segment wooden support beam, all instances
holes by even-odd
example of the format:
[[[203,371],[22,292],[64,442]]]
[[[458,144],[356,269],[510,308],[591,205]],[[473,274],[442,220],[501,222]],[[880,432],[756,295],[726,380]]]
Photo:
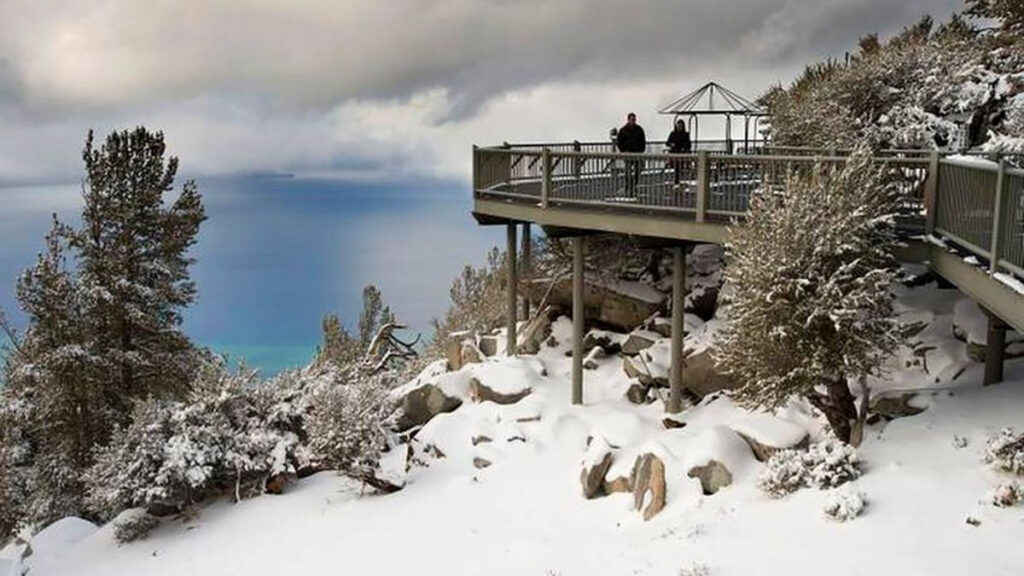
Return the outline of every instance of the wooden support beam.
[[[572,278],[573,322],[572,388],[572,403],[578,405],[583,403],[583,349],[584,327],[584,238],[578,236],[573,238],[573,274]]]
[[[680,246],[673,249],[673,285],[671,309],[671,317],[670,394],[666,412],[674,414],[680,412],[682,407],[682,370],[684,339],[684,324],[686,260],[685,249]]]
[[[507,333],[506,356],[515,356],[517,349],[517,336],[516,332],[517,314],[517,287],[518,283],[517,274],[516,249],[516,235],[517,225],[511,222],[507,227],[507,304],[506,308],[507,322]]]
[[[532,244],[531,223],[523,223],[522,252],[520,277],[524,280],[529,280],[532,276]],[[531,311],[531,302],[529,296],[529,290],[522,300],[522,308],[521,317],[525,320],[529,320]]]
[[[1005,338],[1007,326],[1002,320],[993,314],[986,311],[988,319],[984,376],[983,384],[988,385],[1000,382],[1003,378],[1003,374],[1005,343]]]

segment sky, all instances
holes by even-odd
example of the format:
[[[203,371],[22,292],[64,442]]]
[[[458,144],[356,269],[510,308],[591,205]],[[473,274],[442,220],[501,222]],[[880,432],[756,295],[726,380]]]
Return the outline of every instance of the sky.
[[[652,126],[656,108],[712,78],[753,99],[774,82],[788,82],[806,63],[829,55],[841,57],[867,32],[892,33],[928,12],[942,20],[962,4],[957,0],[653,0],[624,3],[618,0],[379,0],[375,1],[101,0],[0,0],[0,183],[78,181],[80,148],[88,127],[104,132],[141,123],[166,130],[170,150],[182,158],[182,172],[221,175],[289,173],[357,179],[420,178],[465,179],[469,173],[468,149],[471,145],[521,140],[602,138],[631,109]]]
[[[473,144],[604,139],[633,110],[652,138],[669,129],[671,120],[654,115],[661,106],[713,79],[752,100],[775,83],[788,83],[808,63],[830,56],[840,58],[866,33],[892,34],[929,12],[941,21],[961,5],[958,0],[647,0],[476,0],[279,1],[195,0],[0,0],[0,307],[19,320],[13,291],[17,274],[33,263],[53,212],[73,223],[81,206],[81,147],[89,128],[100,134],[141,125],[165,131],[169,152],[181,158],[180,176],[197,178],[209,216],[193,254],[200,300],[186,314],[185,329],[195,340],[273,371],[303,362],[317,342],[321,315],[336,311],[349,327],[357,320],[361,288],[374,282],[405,322],[422,332],[447,306],[449,284],[465,264],[483,264],[487,247],[503,243],[502,229],[477,226],[470,216],[470,151]]]

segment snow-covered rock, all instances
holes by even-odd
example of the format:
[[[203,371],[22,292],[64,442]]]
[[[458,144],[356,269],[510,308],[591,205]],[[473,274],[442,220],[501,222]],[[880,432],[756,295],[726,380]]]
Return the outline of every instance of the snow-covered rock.
[[[802,449],[807,447],[809,440],[808,432],[803,428],[791,422],[766,414],[752,414],[744,418],[734,421],[729,425],[750,447],[758,461],[765,462],[778,451],[786,449]]]
[[[584,497],[590,499],[600,496],[603,492],[605,475],[610,467],[613,459],[612,448],[602,436],[594,436],[591,441],[583,460],[580,480]]]

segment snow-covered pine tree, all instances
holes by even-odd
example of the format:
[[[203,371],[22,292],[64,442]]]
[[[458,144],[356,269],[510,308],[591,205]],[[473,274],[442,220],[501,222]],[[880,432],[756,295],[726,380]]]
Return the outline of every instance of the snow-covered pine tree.
[[[873,165],[868,151],[862,148],[841,168],[816,167],[817,174],[788,179],[784,192],[761,191],[753,197],[745,223],[729,229],[725,281],[731,288],[729,322],[717,349],[717,364],[745,384],[735,392],[737,400],[748,407],[781,407],[792,395],[805,395],[823,412],[837,437],[849,443],[858,414],[849,383],[863,383],[866,376],[877,373],[882,360],[899,342],[890,289],[899,274],[893,251],[897,244],[894,225],[898,196],[882,166]]]
[[[180,329],[181,310],[193,302],[196,288],[188,273],[193,260],[188,254],[205,216],[198,187],[191,181],[186,182],[177,198],[168,204],[178,166],[177,157],[165,158],[164,134],[140,127],[133,130],[111,133],[99,149],[95,148],[93,135],[90,130],[83,153],[86,171],[83,195],[85,202],[81,228],[71,233],[72,245],[78,252],[79,280],[84,298],[84,314],[89,322],[93,349],[111,368],[108,393],[127,415],[130,399],[150,395],[183,394],[197,366],[192,344]]]

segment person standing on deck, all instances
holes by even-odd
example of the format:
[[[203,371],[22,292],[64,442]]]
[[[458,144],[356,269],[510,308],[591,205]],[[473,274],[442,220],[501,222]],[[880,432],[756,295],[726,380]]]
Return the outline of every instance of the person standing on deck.
[[[616,146],[620,152],[631,153],[643,153],[646,149],[646,136],[642,127],[636,123],[636,114],[631,112],[627,116],[627,122],[618,132],[616,139]],[[626,169],[626,177],[627,193],[635,194],[636,186],[641,174],[641,159],[630,159],[625,161]]]
[[[670,154],[683,154],[691,152],[691,143],[690,136],[686,128],[684,119],[676,119],[675,127],[673,131],[669,134],[666,141],[666,145]],[[681,177],[681,173],[684,163],[680,159],[671,161],[674,168],[674,182],[678,187]]]

